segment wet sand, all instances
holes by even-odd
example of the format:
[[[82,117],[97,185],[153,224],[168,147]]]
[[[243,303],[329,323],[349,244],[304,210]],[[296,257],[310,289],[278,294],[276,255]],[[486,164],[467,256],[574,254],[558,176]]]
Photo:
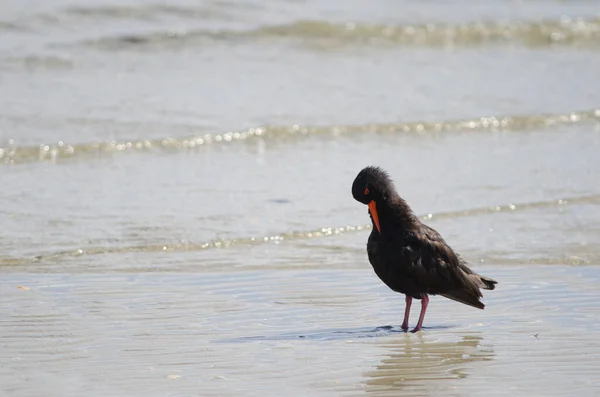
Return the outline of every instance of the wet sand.
[[[514,266],[478,265],[480,270],[505,282],[501,293],[488,294],[486,311],[477,311],[440,298],[433,299],[425,330],[416,335],[400,331],[403,300],[381,287],[365,269],[324,270],[304,269],[271,269],[254,271],[162,274],[84,275],[14,275],[3,279],[3,328],[3,356],[10,365],[2,368],[3,389],[10,395],[45,391],[49,395],[74,395],[84,392],[99,395],[275,395],[288,392],[294,395],[499,395],[595,395],[599,373],[600,347],[597,338],[598,316],[598,273],[595,267],[559,265]],[[28,285],[28,291],[15,288],[14,284]]]

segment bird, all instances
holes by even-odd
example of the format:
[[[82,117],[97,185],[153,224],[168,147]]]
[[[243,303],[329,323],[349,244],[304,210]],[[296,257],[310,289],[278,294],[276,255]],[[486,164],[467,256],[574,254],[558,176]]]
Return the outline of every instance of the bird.
[[[386,171],[376,166],[368,166],[359,172],[352,184],[352,194],[355,200],[368,206],[368,211],[373,226],[367,242],[367,252],[369,261],[379,279],[392,290],[405,295],[405,308],[404,319],[401,328],[407,332],[411,305],[414,298],[421,301],[421,312],[413,333],[421,331],[430,295],[439,295],[479,309],[484,309],[485,305],[479,299],[483,297],[481,289],[493,290],[498,282],[476,273],[468,267],[466,262],[451,248],[437,231],[423,223],[415,214],[405,200],[397,193],[394,183]]]

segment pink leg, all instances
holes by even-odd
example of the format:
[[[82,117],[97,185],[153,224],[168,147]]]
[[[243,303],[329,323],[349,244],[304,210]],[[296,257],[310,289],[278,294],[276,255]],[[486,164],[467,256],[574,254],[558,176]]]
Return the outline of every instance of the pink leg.
[[[416,326],[411,332],[414,333],[421,330],[429,300],[428,296],[425,294],[423,294],[421,302],[421,311],[418,322]]]
[[[406,296],[406,304],[405,309],[404,320],[401,327],[404,331],[408,329],[408,324],[410,312],[412,301],[413,298],[409,296]]]

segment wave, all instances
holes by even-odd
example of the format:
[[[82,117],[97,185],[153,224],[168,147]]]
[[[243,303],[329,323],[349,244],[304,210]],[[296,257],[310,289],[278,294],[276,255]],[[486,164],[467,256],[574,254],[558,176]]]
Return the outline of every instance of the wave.
[[[29,55],[22,57],[16,57],[0,58],[0,69],[21,71],[24,70],[28,71],[47,70],[68,70],[74,68],[74,62],[69,59],[63,57],[51,55],[48,56],[44,55]]]
[[[250,42],[274,40],[295,40],[305,45],[311,45],[333,47],[347,45],[364,45],[443,46],[467,46],[489,44],[516,44],[530,47],[551,46],[549,45],[596,47],[600,44],[600,17],[592,18],[574,18],[565,16],[555,20],[498,22],[491,21],[456,24],[439,23],[395,25],[373,24],[357,22],[337,23],[315,20],[302,20],[278,25],[262,26],[254,29],[238,30],[227,30],[185,29],[139,34],[129,34],[113,37],[105,37],[84,41],[82,45],[114,50],[147,47],[174,48],[202,43],[206,41]]]
[[[257,138],[270,139],[286,139],[311,135],[328,135],[333,136],[379,134],[420,134],[454,132],[499,131],[527,131],[562,126],[600,123],[600,108],[564,113],[556,113],[504,116],[489,116],[470,119],[439,121],[395,123],[381,123],[357,125],[304,126],[300,125],[258,127],[239,132],[212,133],[182,138],[167,138],[147,140],[115,141],[91,143],[69,144],[61,141],[55,144],[43,144],[36,146],[21,146],[11,145],[0,148],[0,163],[10,164],[43,161],[55,161],[61,159],[125,152],[157,150],[193,150],[212,144],[222,144],[245,141]]]
[[[0,31],[19,31],[24,30],[23,27],[18,24],[18,23],[6,21],[1,21],[0,19]]]
[[[204,7],[189,7],[160,4],[149,4],[147,5],[117,5],[96,7],[76,6],[66,8],[63,12],[68,15],[72,15],[76,17],[84,17],[102,19],[114,19],[137,20],[147,21],[167,17],[175,17],[187,19],[212,19],[216,17],[225,17],[229,15],[222,9],[208,6]]]
[[[145,245],[114,247],[110,248],[104,247],[85,247],[77,249],[37,255],[32,258],[0,258],[0,266],[17,266],[21,264],[55,260],[62,258],[110,254],[137,253],[145,253],[162,252],[160,253],[199,251],[215,249],[225,249],[237,246],[251,246],[265,244],[277,244],[285,242],[339,236],[345,234],[371,230],[371,224],[352,225],[337,227],[327,227],[306,231],[291,231],[269,236],[255,237],[243,237],[235,239],[206,241],[202,242],[185,242]],[[600,195],[590,195],[553,200],[549,200],[517,204],[509,204],[475,208],[457,211],[424,214],[419,217],[425,221],[433,221],[441,219],[449,219],[478,216],[500,213],[507,213],[549,207],[586,204],[600,204]]]
[[[99,22],[104,23],[114,21],[130,21],[153,22],[161,19],[166,20],[177,18],[181,20],[208,20],[223,19],[228,20],[232,19],[231,12],[225,7],[217,5],[209,5],[197,7],[192,7],[158,4],[143,4],[135,5],[112,5],[95,7],[79,6],[73,6],[42,13],[23,14],[12,20],[0,20],[0,31],[34,31],[42,27],[72,27],[74,23],[79,24],[85,19],[89,23]]]

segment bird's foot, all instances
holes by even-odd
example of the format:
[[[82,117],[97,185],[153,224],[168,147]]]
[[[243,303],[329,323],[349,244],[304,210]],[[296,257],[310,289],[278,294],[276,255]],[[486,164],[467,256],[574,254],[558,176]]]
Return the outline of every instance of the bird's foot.
[[[407,323],[406,322],[402,324],[401,327],[402,330],[407,331],[408,329],[409,328]]]
[[[419,326],[415,327],[412,331],[409,332],[414,333],[415,333],[422,330],[423,329]]]

